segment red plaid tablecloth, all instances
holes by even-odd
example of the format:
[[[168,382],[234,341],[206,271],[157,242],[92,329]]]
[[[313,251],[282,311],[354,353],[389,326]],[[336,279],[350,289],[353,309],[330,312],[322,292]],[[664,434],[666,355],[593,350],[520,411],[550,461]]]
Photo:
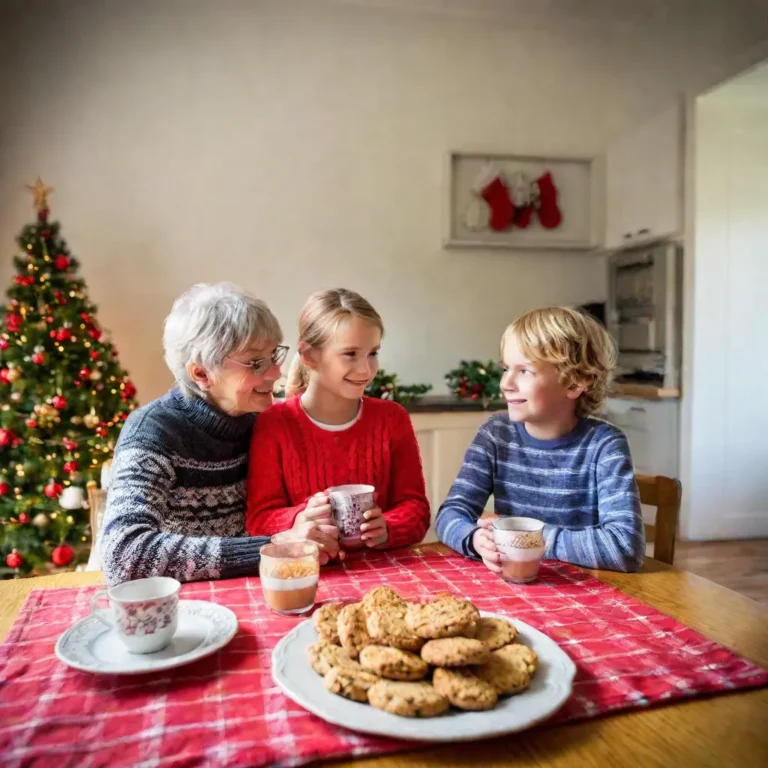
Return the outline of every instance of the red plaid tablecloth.
[[[414,747],[411,743],[363,736],[325,723],[288,700],[273,683],[270,672],[271,648],[298,620],[274,615],[264,605],[258,578],[184,585],[181,597],[214,601],[232,608],[240,621],[240,632],[226,648],[209,658],[176,670],[144,677],[95,676],[67,668],[54,657],[55,640],[75,620],[85,616],[95,587],[32,591],[0,653],[0,753],[3,765],[152,766],[224,765],[229,766],[302,765],[314,759],[380,753]],[[669,617],[571,566],[546,562],[538,583],[513,587],[492,576],[482,565],[456,556],[426,555],[403,550],[351,557],[343,566],[323,570],[318,599],[355,600],[371,587],[386,583],[408,597],[424,597],[447,590],[470,598],[479,608],[519,618],[549,635],[575,660],[578,669],[573,695],[551,722],[561,722],[698,695],[766,685],[768,672]]]

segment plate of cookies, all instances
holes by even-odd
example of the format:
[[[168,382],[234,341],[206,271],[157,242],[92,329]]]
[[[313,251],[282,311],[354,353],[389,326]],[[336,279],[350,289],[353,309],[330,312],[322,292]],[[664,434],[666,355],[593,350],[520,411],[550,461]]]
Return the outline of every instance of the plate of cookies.
[[[273,652],[272,673],[275,681],[289,698],[324,720],[350,729],[381,736],[426,741],[465,741],[493,737],[526,729],[552,716],[569,698],[576,669],[572,660],[552,639],[521,621],[478,610],[470,601],[446,593],[422,602],[407,601],[387,585],[371,589],[358,603],[326,603],[279,641]]]

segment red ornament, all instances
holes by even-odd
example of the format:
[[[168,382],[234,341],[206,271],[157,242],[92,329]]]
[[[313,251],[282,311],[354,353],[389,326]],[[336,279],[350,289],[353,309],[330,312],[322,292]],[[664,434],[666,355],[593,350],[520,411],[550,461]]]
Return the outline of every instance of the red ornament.
[[[41,352],[36,352],[31,356],[31,360],[34,364],[39,365],[44,364],[46,359],[44,354]]]
[[[15,444],[18,439],[16,435],[10,430],[5,428],[0,428],[0,448],[5,447],[9,445]]]
[[[73,386],[74,386],[79,389],[83,386],[83,381],[79,379],[75,379],[74,381],[73,379]]]
[[[13,281],[18,285],[26,287],[33,285],[35,281],[33,276],[16,275]]]
[[[33,429],[37,427],[38,425],[36,420],[32,418],[25,420],[26,427]]]
[[[66,398],[61,395],[56,395],[51,399],[51,404],[54,408],[58,410],[62,410],[66,408],[67,404]]]
[[[51,235],[51,233],[50,229],[45,228],[47,229],[42,230],[41,235],[44,239],[49,239]]]
[[[13,549],[12,552],[7,555],[6,559],[6,563],[9,568],[17,569],[21,567],[23,563],[23,559],[16,549]]]
[[[99,359],[100,355],[100,353],[95,350],[91,350],[89,353],[90,358],[95,361]]]
[[[29,523],[30,519],[27,513],[23,512],[19,514],[19,523],[24,524],[25,524]]]
[[[67,544],[61,544],[53,550],[51,559],[54,564],[59,567],[64,567],[70,564],[74,558],[74,550]]]
[[[86,366],[85,366],[81,368],[79,372],[79,376],[84,379],[89,377],[91,373],[91,369]]]
[[[10,345],[7,339],[5,338],[0,338],[0,351],[3,351],[7,349]]]
[[[2,368],[0,371],[0,381],[4,384],[11,384],[10,380],[8,376],[9,370],[8,368]]]
[[[97,341],[101,339],[102,333],[101,329],[96,328],[90,328],[88,331],[88,335],[93,339]]]
[[[124,401],[130,399],[135,395],[137,391],[135,386],[128,378],[124,382],[124,388],[121,392],[121,396]]]
[[[54,263],[58,270],[63,271],[67,269],[70,265],[70,260],[64,255],[59,255],[55,258]]]
[[[103,438],[107,436],[108,432],[108,430],[103,426],[99,426],[96,430],[96,434],[101,437]]]
[[[54,322],[54,318],[50,315],[45,318],[46,323],[51,324]]]
[[[38,221],[41,223],[45,223],[47,220],[50,211],[46,208],[42,208],[38,210]]]
[[[66,298],[60,290],[56,289],[54,291],[54,298],[58,304],[66,305],[68,303]]]
[[[61,327],[56,333],[56,337],[57,341],[62,342],[70,340],[72,335],[68,328]]]
[[[84,312],[80,313],[80,315],[81,319],[86,323],[90,323],[92,322],[90,317],[88,313]]]
[[[18,332],[21,328],[23,320],[22,322],[22,316],[12,313],[6,315],[6,327],[9,332],[14,333]]]
[[[64,471],[70,474],[77,472],[78,468],[77,462],[73,461],[66,461],[63,466]]]
[[[44,494],[49,498],[57,498],[63,491],[62,485],[52,480],[44,487]]]
[[[10,486],[8,483],[3,481],[4,482],[0,482],[0,496],[7,496],[10,491]]]
[[[78,445],[75,441],[70,440],[70,439],[66,437],[62,439],[62,443],[65,449],[69,451],[73,451],[77,449]]]

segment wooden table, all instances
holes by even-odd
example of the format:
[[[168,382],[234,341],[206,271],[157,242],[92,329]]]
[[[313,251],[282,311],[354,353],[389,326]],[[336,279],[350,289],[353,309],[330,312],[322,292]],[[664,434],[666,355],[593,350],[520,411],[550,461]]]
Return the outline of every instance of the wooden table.
[[[436,766],[549,766],[567,768],[605,768],[667,766],[682,768],[703,766],[748,768],[768,764],[768,689],[760,689],[629,712],[555,727],[544,726],[529,732],[484,742],[443,746],[378,758],[333,763],[340,766],[358,766],[368,768],[424,768]],[[768,607],[701,578],[649,559],[639,575],[592,571],[593,575],[688,625],[763,666],[768,667]],[[0,582],[0,638],[5,638],[28,592],[34,588],[69,587],[101,583],[100,573],[69,573],[54,576]],[[442,545],[425,545],[417,550],[436,550]]]

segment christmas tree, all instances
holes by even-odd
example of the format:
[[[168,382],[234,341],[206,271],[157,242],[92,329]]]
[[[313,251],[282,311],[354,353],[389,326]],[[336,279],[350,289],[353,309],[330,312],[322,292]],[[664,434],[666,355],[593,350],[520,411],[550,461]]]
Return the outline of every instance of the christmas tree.
[[[134,386],[119,363],[117,352],[95,319],[96,307],[89,301],[84,281],[76,273],[79,265],[60,236],[60,224],[49,221],[48,195],[53,191],[39,180],[31,188],[38,220],[24,227],[17,240],[22,253],[14,258],[16,274],[8,291],[9,305],[0,307],[0,516],[0,571],[4,576],[44,573],[86,560],[91,543],[83,486],[96,479],[104,461],[111,457],[122,423],[136,406]]]

